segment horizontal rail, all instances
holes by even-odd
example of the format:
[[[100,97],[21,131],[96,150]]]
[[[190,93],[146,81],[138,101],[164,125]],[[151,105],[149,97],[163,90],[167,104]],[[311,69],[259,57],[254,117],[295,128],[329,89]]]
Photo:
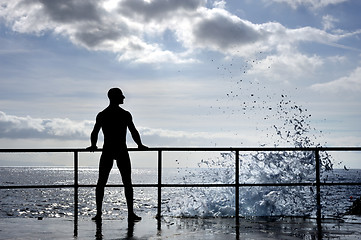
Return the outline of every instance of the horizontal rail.
[[[159,184],[153,183],[155,184],[132,184],[133,187],[151,187],[155,188],[159,187],[169,187],[167,188],[180,187],[184,188],[187,187],[245,187],[265,187],[276,186],[274,187],[281,186],[315,186],[316,184],[312,182],[307,183],[254,183],[232,184]],[[5,186],[0,186],[0,189],[18,189],[39,188],[43,189],[50,188],[74,188],[75,185],[16,185],[16,186],[7,185]],[[361,187],[361,182],[343,182],[341,183],[321,183],[320,186],[356,186],[360,185]],[[80,187],[91,188],[96,187],[96,185],[92,184],[78,184],[76,186]],[[124,184],[109,184],[105,187],[124,187]]]
[[[128,148],[129,151],[180,151],[184,152],[185,151],[189,152],[196,151],[246,151],[244,152],[251,151],[317,151],[361,151],[361,147],[350,147],[344,146],[346,147],[157,147],[144,149],[134,148]],[[6,153],[25,152],[33,153],[36,152],[60,152],[58,153],[65,152],[100,152],[103,150],[100,148],[96,150],[92,151],[82,148],[55,148],[29,149],[23,148],[25,149],[0,149],[0,152]]]

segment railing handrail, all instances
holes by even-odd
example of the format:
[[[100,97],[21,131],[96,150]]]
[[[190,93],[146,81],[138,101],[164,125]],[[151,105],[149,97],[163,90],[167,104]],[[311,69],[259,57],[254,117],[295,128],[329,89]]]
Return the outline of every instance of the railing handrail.
[[[315,150],[322,151],[361,151],[361,147],[353,146],[332,146],[324,147],[320,146],[304,147],[289,147],[284,147],[154,147],[143,149],[135,148],[131,147],[127,149],[130,151],[190,151],[188,152],[195,151],[254,151],[317,151]],[[90,152],[90,151],[85,148],[9,148],[5,149],[0,149],[0,152],[10,152],[8,153],[15,152],[76,152]],[[103,148],[99,148],[91,152],[101,152]]]

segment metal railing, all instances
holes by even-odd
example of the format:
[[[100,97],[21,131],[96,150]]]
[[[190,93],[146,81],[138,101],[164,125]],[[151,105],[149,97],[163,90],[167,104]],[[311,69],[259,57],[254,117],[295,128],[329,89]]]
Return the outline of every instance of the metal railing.
[[[270,186],[316,186],[317,218],[319,221],[321,218],[321,186],[329,186],[334,185],[338,186],[357,185],[361,186],[361,182],[321,182],[320,177],[320,169],[321,165],[320,152],[327,151],[347,152],[352,151],[361,151],[361,147],[309,147],[305,148],[293,147],[244,147],[240,148],[224,147],[197,147],[193,148],[189,147],[170,147],[166,148],[152,148],[140,150],[136,148],[129,148],[128,151],[138,151],[157,152],[158,156],[157,167],[157,184],[133,184],[133,187],[157,187],[157,218],[159,221],[161,216],[162,194],[162,188],[171,187],[235,187],[235,214],[236,224],[238,227],[239,221],[239,187]],[[315,182],[283,183],[239,183],[240,168],[239,159],[240,152],[279,152],[281,151],[305,151],[314,152],[315,160]],[[235,156],[235,183],[223,184],[215,183],[193,184],[183,183],[185,184],[166,184],[162,183],[162,168],[163,162],[162,157],[164,152],[233,152]],[[22,185],[0,186],[0,189],[42,188],[74,188],[74,235],[77,236],[78,208],[78,191],[79,187],[96,187],[96,185],[91,185],[79,184],[78,180],[79,160],[79,152],[89,152],[88,150],[82,149],[0,149],[0,153],[38,153],[43,152],[50,153],[74,153],[74,184],[66,185]],[[122,187],[122,184],[116,185],[107,184],[107,187]],[[95,150],[100,152],[102,149]],[[160,224],[157,225],[160,229]]]

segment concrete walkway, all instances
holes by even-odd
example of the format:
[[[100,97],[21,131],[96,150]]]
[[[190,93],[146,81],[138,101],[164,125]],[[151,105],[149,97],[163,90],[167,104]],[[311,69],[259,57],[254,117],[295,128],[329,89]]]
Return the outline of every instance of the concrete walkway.
[[[343,239],[348,240],[357,239],[361,239],[361,217],[349,217],[343,220],[322,220],[322,229],[319,229],[315,220],[298,218],[240,218],[240,226],[236,226],[235,219],[229,218],[195,219],[189,218],[185,219],[179,218],[164,217],[160,223],[151,215],[144,215],[142,221],[137,223],[133,226],[129,226],[126,219],[113,220],[109,219],[103,219],[102,224],[97,224],[89,219],[80,218],[76,230],[73,218],[45,218],[41,220],[34,218],[0,218],[0,239],[109,239],[189,239],[205,239],[209,240],[216,239],[222,240],[231,239],[285,239],[289,240],[296,239]],[[75,233],[78,237],[73,237]]]

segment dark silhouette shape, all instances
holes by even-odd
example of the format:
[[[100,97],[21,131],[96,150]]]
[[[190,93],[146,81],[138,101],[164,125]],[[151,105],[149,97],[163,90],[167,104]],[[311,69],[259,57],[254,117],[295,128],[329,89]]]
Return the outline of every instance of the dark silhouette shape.
[[[128,221],[127,237],[127,239],[129,239],[133,238],[134,234],[134,222],[130,221],[129,223]]]
[[[346,213],[346,214],[353,215],[361,215],[361,197],[358,198],[354,201],[353,202],[352,206],[350,206]],[[351,200],[354,198],[350,197],[350,201]]]
[[[98,221],[96,221],[96,230],[95,239],[97,240],[101,240],[103,239],[102,228],[102,221],[100,220]],[[133,221],[129,221],[128,224],[127,232],[126,233],[126,237],[123,239],[133,239],[134,233],[134,227],[135,223]]]
[[[99,164],[99,175],[96,190],[96,197],[97,215],[91,219],[100,222],[102,214],[102,204],[104,195],[104,191],[112,166],[115,159],[123,181],[125,194],[128,210],[128,221],[132,222],[141,220],[141,218],[134,213],[133,206],[133,190],[131,176],[131,165],[126,143],[126,135],[127,129],[129,129],[133,139],[141,150],[148,148],[142,144],[140,135],[133,122],[131,114],[127,111],[118,106],[124,103],[125,98],[122,92],[119,88],[113,88],[108,91],[108,97],[110,101],[110,105],[97,115],[95,124],[91,136],[91,146],[86,149],[93,151],[97,149],[98,134],[101,128],[105,139],[104,140],[103,148]]]
[[[96,236],[95,234],[96,240],[101,240],[103,239],[102,230],[102,221],[98,220],[100,221],[96,221]]]

